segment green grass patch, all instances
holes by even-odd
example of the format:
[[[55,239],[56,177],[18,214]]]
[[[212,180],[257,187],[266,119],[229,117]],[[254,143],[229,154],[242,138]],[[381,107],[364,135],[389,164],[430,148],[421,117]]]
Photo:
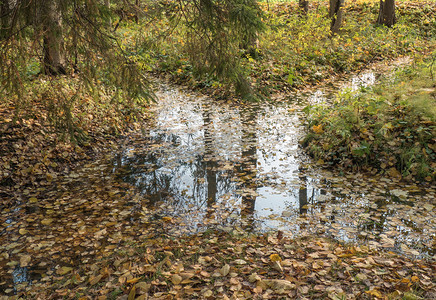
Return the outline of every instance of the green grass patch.
[[[356,91],[345,90],[339,93],[331,105],[324,104],[307,107],[308,120],[307,125],[308,131],[303,144],[311,155],[329,164],[334,165],[338,164],[348,168],[373,168],[378,171],[394,175],[400,173],[404,177],[430,181],[435,180],[436,170],[436,90],[435,63],[436,57],[434,53],[431,58],[398,71],[394,76],[386,79],[380,84],[371,89],[363,89]]]

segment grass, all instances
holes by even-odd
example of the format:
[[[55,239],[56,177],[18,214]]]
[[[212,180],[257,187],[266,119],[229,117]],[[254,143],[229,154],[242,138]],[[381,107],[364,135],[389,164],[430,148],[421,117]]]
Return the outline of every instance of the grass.
[[[426,59],[411,66],[398,70],[392,78],[385,79],[382,83],[371,89],[365,89],[356,92],[346,91],[338,94],[332,106],[326,105],[317,105],[305,108],[308,115],[308,132],[305,139],[304,144],[311,155],[331,165],[340,165],[346,168],[365,168],[394,176],[401,175],[406,178],[433,181],[436,177],[436,145],[434,137],[436,136],[436,80],[434,76],[436,55],[434,54]]]

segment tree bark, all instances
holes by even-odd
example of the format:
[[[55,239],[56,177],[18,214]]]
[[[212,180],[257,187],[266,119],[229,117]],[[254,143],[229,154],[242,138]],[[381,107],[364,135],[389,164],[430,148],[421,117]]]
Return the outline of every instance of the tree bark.
[[[9,2],[8,0],[0,0],[0,40],[6,38],[8,34],[9,28],[10,13]]]
[[[305,16],[308,12],[308,9],[309,1],[307,0],[299,0],[299,5],[300,9],[303,13]]]
[[[107,29],[110,30],[112,29],[112,20],[109,16],[107,22]],[[110,8],[110,0],[104,0],[104,4],[108,10],[109,12]]]
[[[392,27],[395,23],[396,22],[395,13],[395,0],[380,0],[380,8],[378,17],[377,24],[384,25],[388,27]]]
[[[55,75],[66,74],[65,63],[65,57],[62,26],[62,19],[57,0],[46,0],[42,2],[41,18],[43,33],[43,51],[44,55],[43,62],[43,70],[45,74]]]
[[[335,34],[340,31],[339,30],[341,26],[343,18],[343,10],[344,0],[330,0],[329,3],[329,16],[331,19],[331,34]]]

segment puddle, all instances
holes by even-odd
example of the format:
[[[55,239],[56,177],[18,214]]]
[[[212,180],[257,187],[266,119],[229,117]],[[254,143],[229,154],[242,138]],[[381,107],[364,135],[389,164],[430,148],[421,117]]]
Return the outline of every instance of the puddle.
[[[358,174],[341,177],[320,169],[300,149],[298,141],[302,138],[303,103],[294,99],[275,105],[230,106],[216,103],[210,99],[184,93],[175,88],[164,86],[159,94],[160,103],[155,112],[155,126],[133,140],[114,161],[113,171],[119,179],[134,186],[153,204],[150,209],[162,209],[163,216],[174,218],[176,224],[167,232],[174,235],[195,233],[211,227],[230,231],[236,227],[256,231],[282,230],[294,236],[310,233],[325,234],[346,242],[363,243],[407,254],[433,256],[435,235],[434,216],[435,189],[430,189],[419,195],[407,192],[421,189],[415,186],[403,186],[391,179],[369,178]],[[376,77],[369,71],[356,77],[342,87],[354,90],[374,84]],[[322,90],[311,95],[308,101],[324,102],[328,100]],[[413,220],[418,213],[420,221]]]

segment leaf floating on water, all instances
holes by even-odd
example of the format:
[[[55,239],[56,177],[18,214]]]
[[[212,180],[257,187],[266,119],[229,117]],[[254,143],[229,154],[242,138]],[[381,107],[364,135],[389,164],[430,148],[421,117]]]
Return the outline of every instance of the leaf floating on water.
[[[29,264],[31,260],[31,256],[29,255],[24,255],[20,257],[20,267],[27,267]]]
[[[64,266],[56,270],[56,272],[58,275],[62,275],[61,276],[66,274],[73,270],[73,268],[71,267]]]
[[[53,219],[49,218],[45,218],[47,219],[43,219],[41,222],[41,224],[46,225],[50,225],[53,221]]]

